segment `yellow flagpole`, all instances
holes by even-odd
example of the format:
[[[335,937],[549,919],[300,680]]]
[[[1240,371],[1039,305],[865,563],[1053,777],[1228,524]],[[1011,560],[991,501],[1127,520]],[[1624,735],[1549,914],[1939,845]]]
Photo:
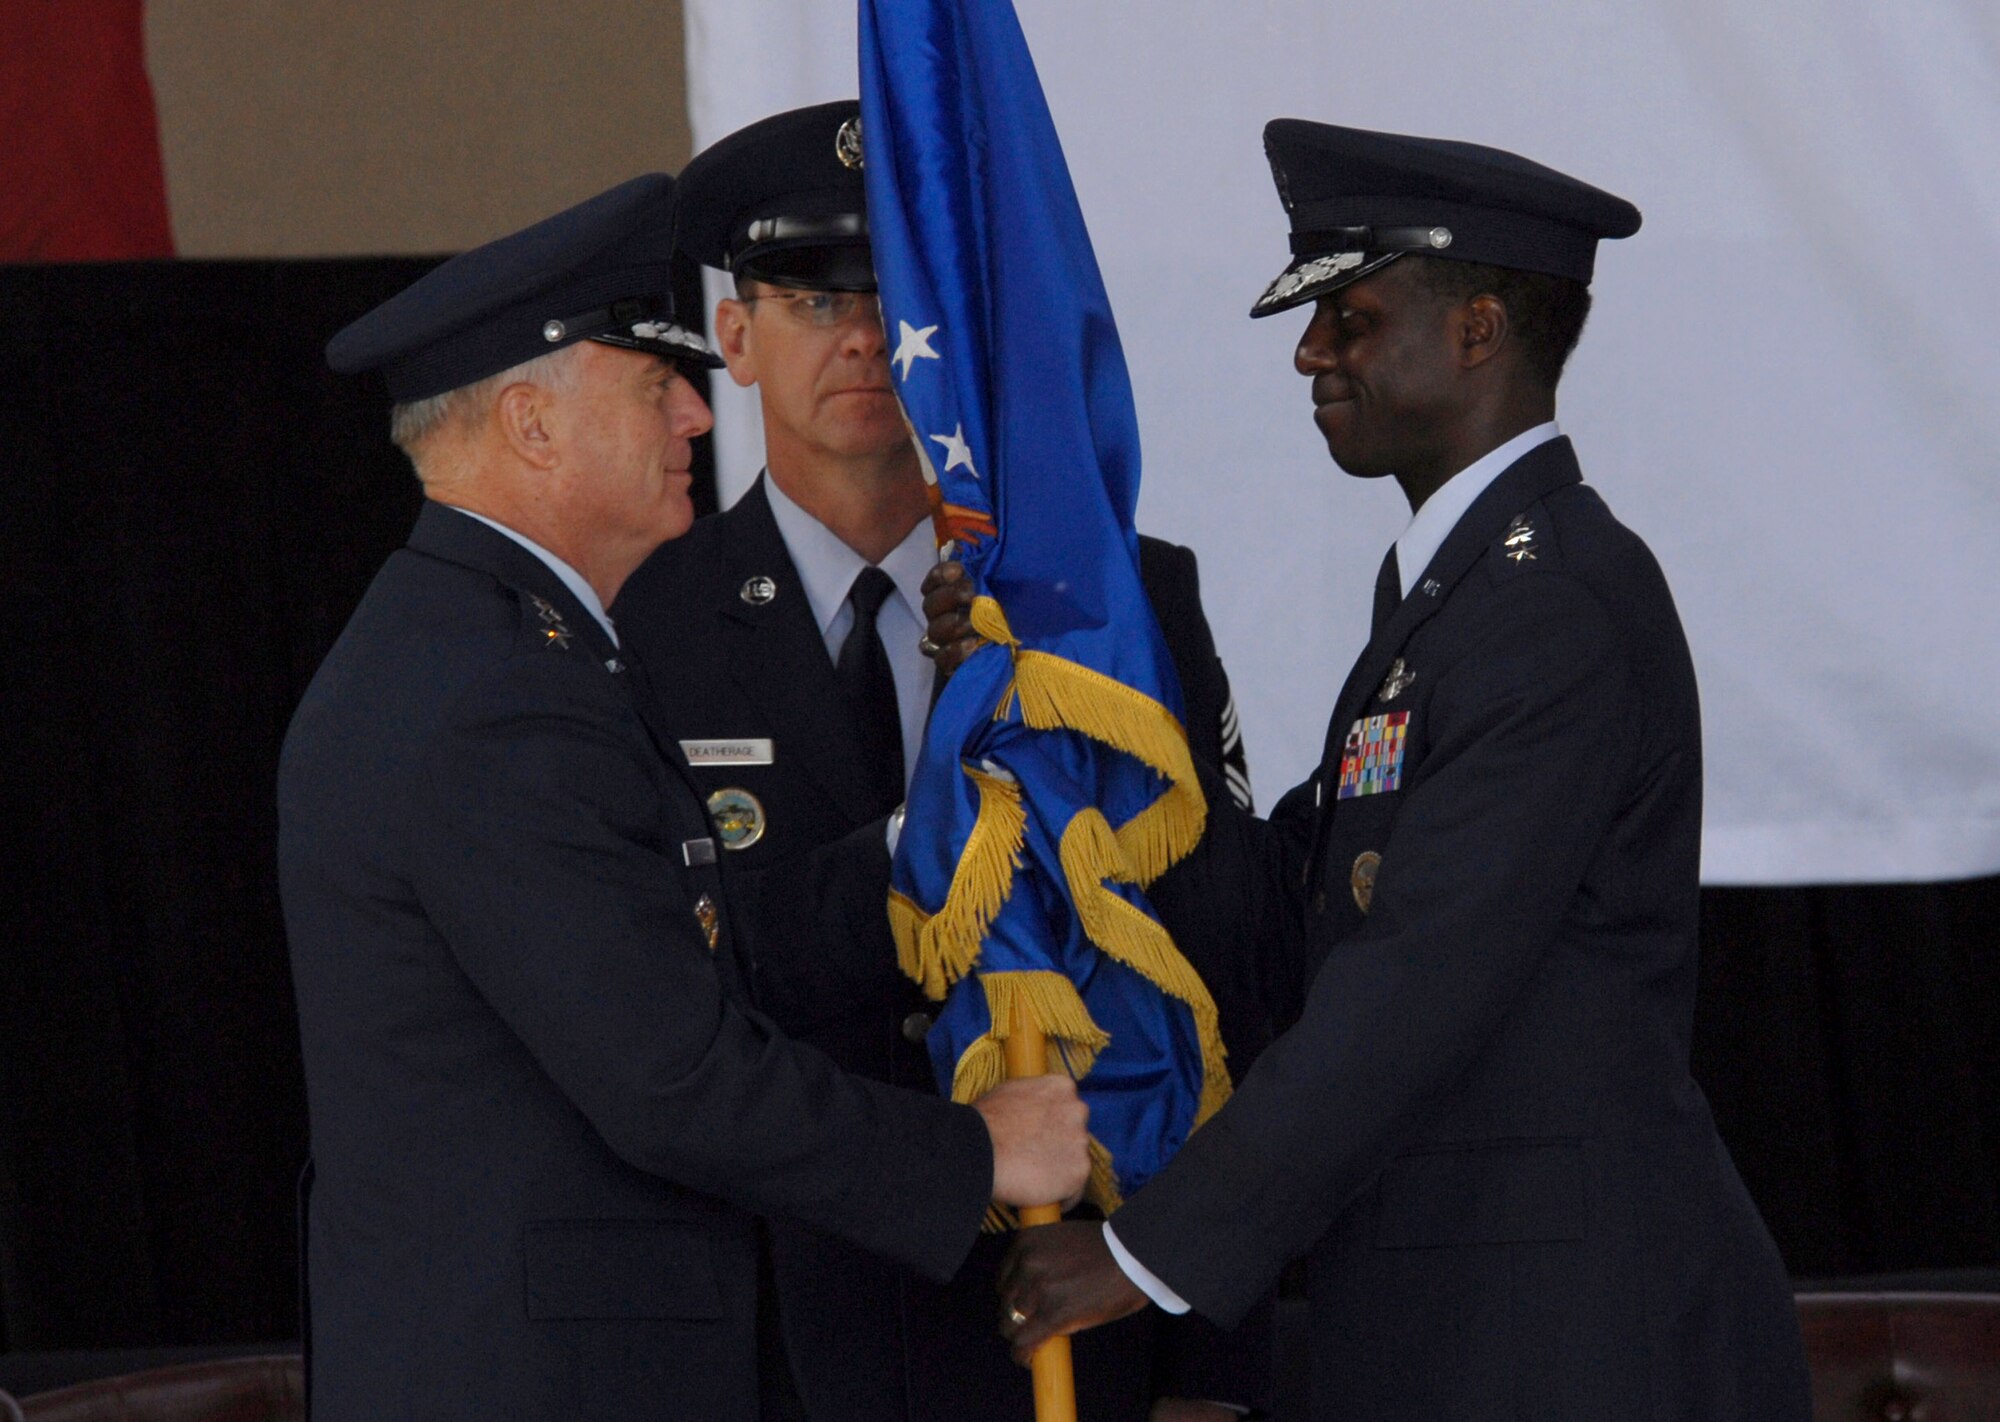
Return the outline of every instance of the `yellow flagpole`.
[[[1069,1336],[1053,1336],[1042,1343],[1030,1358],[1036,1422],[1077,1422],[1075,1384]],[[1004,1048],[1009,1079],[1037,1076],[1048,1073],[1046,1036],[1018,1002]],[[1018,1213],[1023,1228],[1054,1223],[1062,1217],[1059,1203],[1022,1207]]]

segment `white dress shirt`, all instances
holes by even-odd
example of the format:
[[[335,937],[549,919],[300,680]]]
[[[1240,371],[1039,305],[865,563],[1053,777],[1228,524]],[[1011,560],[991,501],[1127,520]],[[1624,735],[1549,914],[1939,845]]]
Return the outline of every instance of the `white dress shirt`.
[[[548,567],[602,627],[614,646],[620,645],[614,626],[594,589],[577,571],[561,559],[521,533],[489,517],[452,505],[447,505],[495,530],[523,547]]]
[[[923,519],[878,565],[895,583],[895,594],[885,599],[877,614],[877,627],[896,687],[902,734],[905,787],[913,773],[930,705],[934,667],[917,646],[927,629],[922,613],[921,583],[937,561],[937,547],[929,519]],[[764,486],[781,536],[800,580],[831,660],[836,661],[854,619],[848,591],[868,561],[787,496],[766,473]]]
[[[1482,492],[1505,470],[1531,450],[1561,435],[1556,422],[1549,421],[1522,432],[1459,471],[1426,500],[1395,545],[1402,595],[1407,596],[1454,527]],[[1176,1314],[1188,1312],[1190,1305],[1125,1249],[1107,1220],[1103,1227],[1104,1237],[1116,1262],[1134,1284],[1165,1312]]]

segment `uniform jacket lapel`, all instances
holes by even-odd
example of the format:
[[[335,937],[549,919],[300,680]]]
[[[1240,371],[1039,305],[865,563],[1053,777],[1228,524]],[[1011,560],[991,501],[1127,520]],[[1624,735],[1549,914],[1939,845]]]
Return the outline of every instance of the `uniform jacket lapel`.
[[[863,771],[863,753],[808,599],[774,518],[762,478],[723,518],[728,531],[723,584],[716,592],[715,615],[728,657],[728,673],[745,697],[764,710],[781,754],[790,757],[793,770],[833,799],[847,817],[856,824],[871,817],[872,794]],[[762,603],[747,602],[740,593],[750,579],[762,576],[773,580],[777,595]]]
[[[426,501],[409,541],[411,550],[485,572],[508,585],[544,599],[554,606],[578,644],[575,649],[622,673],[629,671],[629,660],[610,642],[601,625],[546,564],[520,545],[477,520],[444,505]],[[652,696],[634,695],[637,712],[665,761],[671,766],[698,804],[702,797],[677,742],[657,720]]]
[[[1491,545],[1500,538],[1513,518],[1557,489],[1581,481],[1580,470],[1568,437],[1557,437],[1528,452],[1495,479],[1467,509],[1418,579],[1414,588],[1364,650],[1345,682],[1328,728],[1322,767],[1337,767],[1348,729],[1373,695],[1413,634],[1451,598],[1457,587]],[[1422,590],[1429,581],[1439,585],[1433,594]]]

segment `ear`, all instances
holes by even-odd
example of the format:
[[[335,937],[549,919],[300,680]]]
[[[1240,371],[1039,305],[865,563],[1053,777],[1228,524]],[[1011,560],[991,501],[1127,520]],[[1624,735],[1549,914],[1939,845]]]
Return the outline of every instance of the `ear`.
[[[1482,293],[1460,306],[1458,318],[1458,347],[1461,367],[1471,369],[1493,360],[1506,345],[1511,331],[1511,324],[1506,306],[1496,296]]]
[[[757,378],[750,306],[739,299],[726,298],[718,302],[714,322],[718,352],[723,358],[734,383],[746,388],[756,383]]]
[[[539,385],[526,381],[510,384],[501,391],[494,404],[494,418],[510,450],[527,465],[538,469],[550,469],[558,462],[553,414],[554,394]]]

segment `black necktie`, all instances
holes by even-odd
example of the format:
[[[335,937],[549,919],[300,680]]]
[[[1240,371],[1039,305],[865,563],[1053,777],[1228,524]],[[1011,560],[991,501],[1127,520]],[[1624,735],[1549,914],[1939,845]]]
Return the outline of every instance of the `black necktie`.
[[[1379,634],[1402,600],[1402,594],[1396,548],[1393,543],[1382,563],[1375,585],[1371,637]]]
[[[848,597],[855,617],[836,661],[836,677],[849,704],[875,796],[875,813],[887,813],[904,799],[904,766],[899,704],[893,674],[877,626],[877,614],[885,598],[895,590],[893,580],[879,568],[868,565],[857,575]]]

